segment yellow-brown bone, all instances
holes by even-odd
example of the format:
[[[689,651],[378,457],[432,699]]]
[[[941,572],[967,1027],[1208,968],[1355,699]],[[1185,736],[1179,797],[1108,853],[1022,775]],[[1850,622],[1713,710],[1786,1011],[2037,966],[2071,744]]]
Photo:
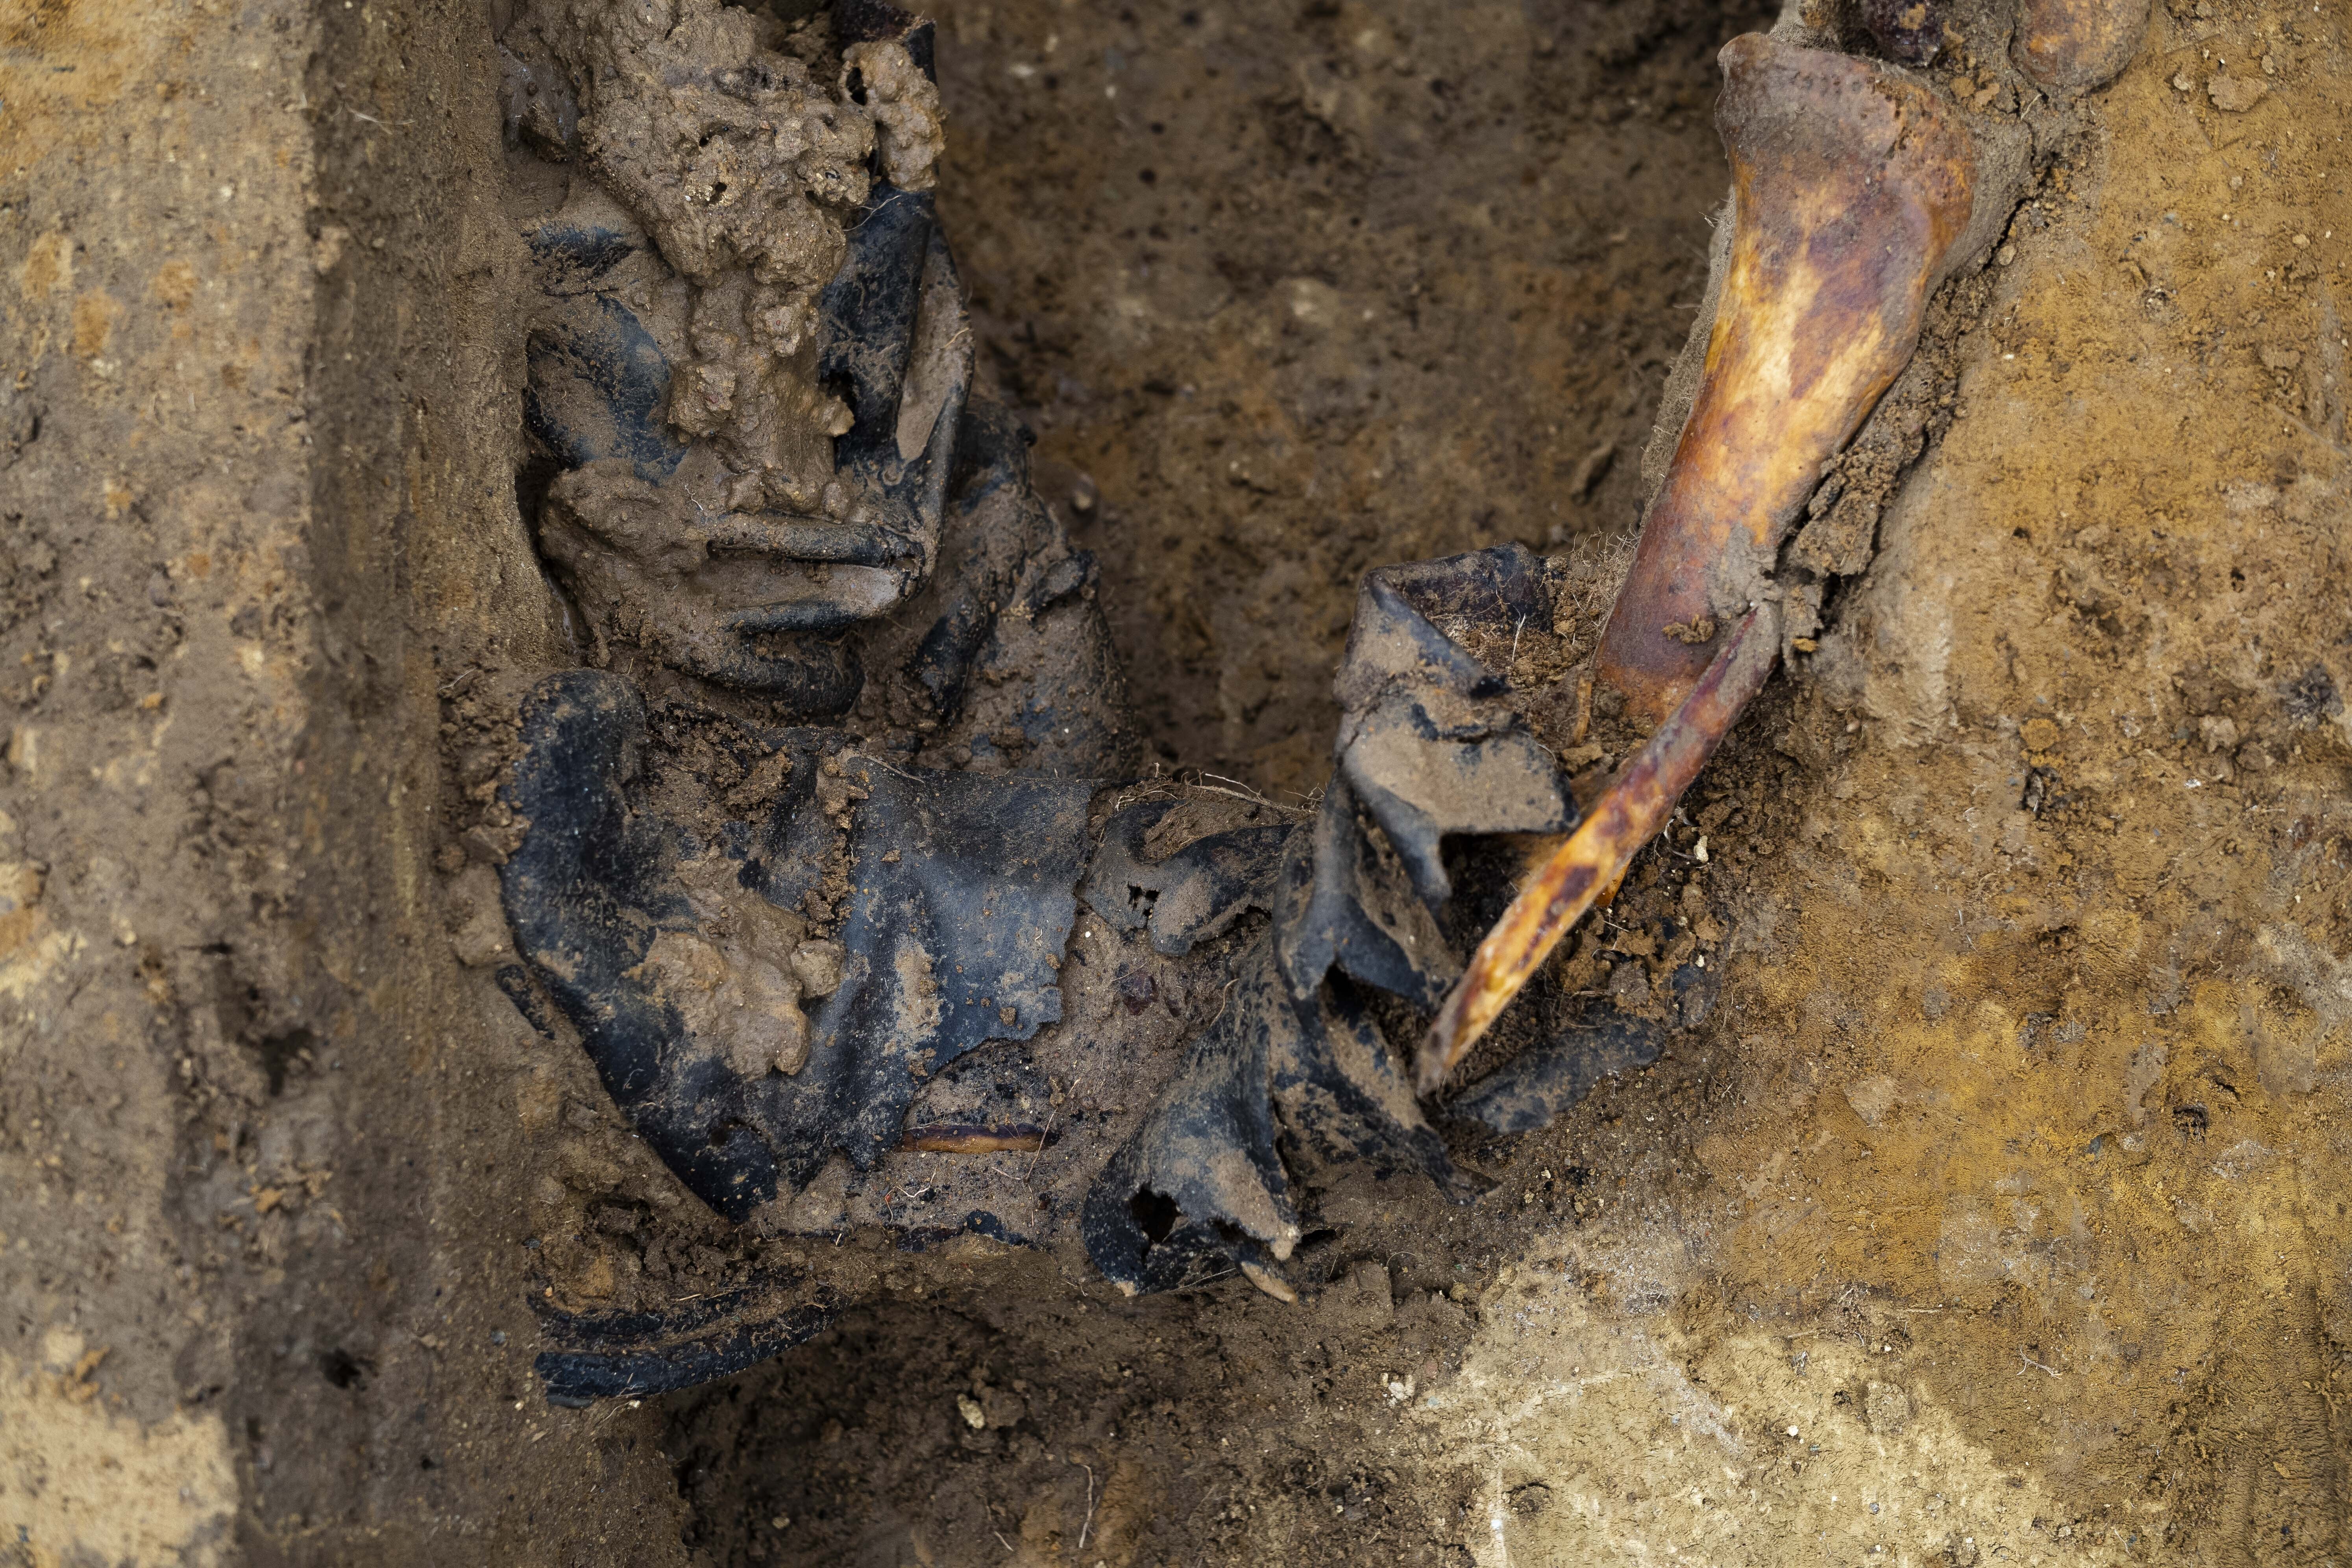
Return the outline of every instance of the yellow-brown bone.
[[[1579,919],[1616,887],[1633,855],[1656,834],[1745,705],[1761,688],[1779,655],[1780,618],[1777,607],[1767,603],[1739,620],[1685,701],[1603,791],[1580,826],[1534,874],[1477,949],[1422,1045],[1416,1067],[1419,1092],[1432,1093]]]
[[[999,1126],[951,1123],[907,1128],[898,1145],[905,1150],[962,1154],[1006,1152],[1032,1152],[1045,1148],[1046,1136],[1044,1129],[1024,1125]]]
[[[2079,93],[2102,85],[2120,73],[2137,50],[2149,17],[2149,0],[2023,0],[2012,55],[2018,68],[2044,89]]]
[[[1731,40],[1720,56],[1727,79],[1716,117],[1734,169],[1733,236],[1699,387],[1601,644],[1601,672],[1637,712],[1657,721],[1674,710],[1715,654],[1710,645],[1685,640],[1693,626],[1727,623],[1745,608],[1789,525],[1819,480],[1822,464],[1845,443],[1915,349],[1926,296],[1970,216],[1975,156],[1969,138],[1934,94],[1889,66],[1747,36]]]

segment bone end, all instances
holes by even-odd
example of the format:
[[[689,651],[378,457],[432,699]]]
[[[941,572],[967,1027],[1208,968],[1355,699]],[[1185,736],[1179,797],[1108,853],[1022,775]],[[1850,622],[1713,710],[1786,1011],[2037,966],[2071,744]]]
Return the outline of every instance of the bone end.
[[[1681,797],[1768,677],[1778,657],[1781,622],[1778,607],[1765,603],[1748,612],[1665,724],[1612,781],[1580,826],[1523,885],[1511,905],[1480,944],[1421,1045],[1416,1062],[1416,1090],[1425,1096],[1434,1093],[1566,934],[1594,904],[1612,894],[1633,858],[1663,826]]]
[[[1716,119],[1745,198],[1753,190],[1759,220],[1787,227],[1802,216],[1814,218],[1859,201],[1875,225],[1896,219],[1915,247],[1933,252],[1935,261],[1969,220],[1976,160],[1972,140],[1944,100],[1909,75],[1878,61],[1835,52],[1801,47],[1751,33],[1730,40],[1717,57],[1726,75]],[[2113,4],[2115,0],[2049,0],[2053,4]]]
[[[2088,91],[2115,79],[2137,54],[2150,16],[2150,0],[2024,0],[2012,56],[2020,70],[2046,90],[2073,94]]]
[[[1942,276],[1972,214],[1977,162],[1970,134],[1939,98],[1894,67],[1749,35],[1731,40],[1720,54],[1727,79],[1717,119],[1735,174],[1734,230],[1703,379],[1602,644],[1599,670],[1637,713],[1660,721],[1687,695],[1716,650],[1691,629],[1727,620],[1758,595],[1781,539],[1819,478],[1821,463],[1843,445],[1914,351],[1927,293]]]

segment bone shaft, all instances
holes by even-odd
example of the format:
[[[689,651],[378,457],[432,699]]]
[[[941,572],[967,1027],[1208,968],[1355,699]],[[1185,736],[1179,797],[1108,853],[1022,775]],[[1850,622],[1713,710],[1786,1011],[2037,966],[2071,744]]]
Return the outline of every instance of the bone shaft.
[[[1027,1126],[989,1127],[946,1125],[908,1129],[901,1141],[901,1147],[910,1151],[952,1153],[982,1153],[1004,1152],[1033,1152],[1045,1147],[1045,1135],[1041,1129]]]
[[[1717,117],[1735,168],[1732,235],[1701,381],[1664,482],[1646,519],[1636,561],[1603,637],[1599,670],[1639,714],[1661,720],[1682,700],[1712,657],[1706,628],[1756,597],[1778,546],[1821,478],[1823,463],[1843,446],[1914,351],[1927,291],[1971,208],[1973,151],[1927,91],[1864,62],[1744,37],[1725,47],[1726,86]]]
[[[1780,621],[1778,608],[1767,604],[1747,614],[1676,710],[1604,791],[1589,816],[1525,886],[1485,940],[1441,1010],[1420,1055],[1418,1085],[1423,1093],[1433,1091],[1570,929],[1621,879],[1634,854],[1659,831],[1748,702],[1760,690],[1779,654]]]

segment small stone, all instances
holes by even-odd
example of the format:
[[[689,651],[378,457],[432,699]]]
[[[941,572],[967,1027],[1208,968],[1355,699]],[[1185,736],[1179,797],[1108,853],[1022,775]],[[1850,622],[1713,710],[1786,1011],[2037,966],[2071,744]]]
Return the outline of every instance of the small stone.
[[[2269,83],[2258,78],[2216,75],[2207,82],[2208,96],[2217,108],[2227,112],[2242,112],[2252,108],[2269,92]]]
[[[968,1394],[959,1394],[956,1397],[957,1407],[967,1426],[976,1430],[982,1429],[987,1426],[986,1413],[980,1401]]]
[[[832,994],[842,984],[846,952],[836,942],[822,941],[808,941],[799,944],[791,956],[790,965],[804,997],[821,997]]]

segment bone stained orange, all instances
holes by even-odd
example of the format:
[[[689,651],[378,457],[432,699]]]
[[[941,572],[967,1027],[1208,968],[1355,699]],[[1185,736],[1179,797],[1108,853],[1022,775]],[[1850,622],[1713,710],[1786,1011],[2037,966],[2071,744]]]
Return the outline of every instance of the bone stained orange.
[[[952,1123],[910,1127],[901,1135],[900,1147],[912,1151],[955,1153],[979,1153],[1006,1152],[1034,1152],[1045,1147],[1046,1132],[1041,1128],[1020,1124],[1003,1126]]]
[[[1926,296],[1969,216],[1974,154],[1968,136],[1928,89],[1873,61],[1783,45],[1751,34],[1725,46],[1726,84],[1717,118],[1734,166],[1733,237],[1702,381],[1601,646],[1601,672],[1640,713],[1655,720],[1673,710],[1713,654],[1667,637],[1664,628],[1736,615],[1745,604],[1724,602],[1723,567],[1767,558],[1818,480],[1821,464],[1844,444],[1915,349]]]
[[[1633,855],[1655,835],[1746,704],[1760,689],[1778,657],[1780,617],[1776,605],[1759,605],[1738,624],[1685,700],[1604,791],[1591,813],[1525,886],[1478,948],[1425,1039],[1416,1066],[1419,1092],[1432,1093],[1577,921],[1616,888]]]
[[[2150,16],[2150,0],[2023,0],[2012,55],[2020,69],[2042,87],[2071,91],[2083,91],[2104,84],[2118,74],[2136,54]]]
[[[1717,117],[1734,166],[1733,236],[1699,388],[1601,647],[1600,670],[1638,712],[1664,722],[1604,791],[1586,820],[1536,872],[1475,952],[1423,1042],[1416,1069],[1420,1092],[1433,1092],[1570,927],[1613,889],[1633,857],[1657,831],[1777,660],[1780,617],[1771,603],[1756,603],[1773,551],[1819,479],[1822,463],[1846,442],[1916,348],[1925,299],[1969,219],[1976,170],[1972,141],[1927,89],[1884,65],[1746,36],[1725,47],[1726,86]],[[1691,633],[1746,612],[1727,641]]]

